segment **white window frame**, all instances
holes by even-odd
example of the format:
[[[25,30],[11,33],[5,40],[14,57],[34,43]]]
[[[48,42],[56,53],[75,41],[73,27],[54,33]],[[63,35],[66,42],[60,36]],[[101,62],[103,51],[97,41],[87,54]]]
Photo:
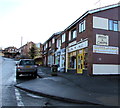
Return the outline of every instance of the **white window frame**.
[[[47,49],[48,45],[46,42],[46,47]]]
[[[77,30],[75,29],[71,31],[71,40],[77,37]]]
[[[100,17],[93,16],[93,28],[100,29],[108,30],[108,26],[109,28],[108,23],[108,19]]]
[[[78,31],[74,30],[72,35],[72,39],[76,38],[77,36],[77,32]]]
[[[59,46],[59,40],[57,38],[57,49]]]
[[[113,20],[109,20],[109,28],[108,26],[109,30],[115,31],[119,31],[119,21]],[[111,22],[111,23],[110,24],[110,22]],[[118,26],[116,26],[116,25],[117,25]],[[116,28],[117,27],[117,30]]]
[[[69,31],[69,42],[71,39],[71,31]]]
[[[59,45],[61,48],[61,39],[59,39]]]
[[[57,39],[57,48],[61,47],[61,40],[59,39]]]
[[[79,23],[79,32],[81,32],[85,31],[86,27],[86,20],[85,20]]]
[[[53,37],[52,39],[52,44],[56,43],[55,42],[55,39]]]
[[[49,47],[51,47],[51,41],[49,41]]]
[[[66,33],[62,34],[62,43],[65,42],[66,34],[64,34]]]

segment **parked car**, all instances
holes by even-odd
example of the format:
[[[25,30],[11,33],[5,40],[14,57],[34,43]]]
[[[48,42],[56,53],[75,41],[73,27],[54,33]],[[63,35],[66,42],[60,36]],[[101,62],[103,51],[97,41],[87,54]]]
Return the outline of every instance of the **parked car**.
[[[34,60],[32,59],[20,59],[18,63],[17,61],[16,68],[16,78],[19,78],[21,74],[29,74],[33,76],[35,78],[37,78],[37,65],[36,65]]]

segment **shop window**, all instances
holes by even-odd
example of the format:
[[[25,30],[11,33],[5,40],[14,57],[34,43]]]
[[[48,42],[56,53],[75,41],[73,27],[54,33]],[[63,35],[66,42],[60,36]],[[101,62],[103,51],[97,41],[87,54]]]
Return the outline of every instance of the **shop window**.
[[[68,68],[72,69],[76,69],[76,52],[71,52],[73,53],[69,53],[68,58]]]

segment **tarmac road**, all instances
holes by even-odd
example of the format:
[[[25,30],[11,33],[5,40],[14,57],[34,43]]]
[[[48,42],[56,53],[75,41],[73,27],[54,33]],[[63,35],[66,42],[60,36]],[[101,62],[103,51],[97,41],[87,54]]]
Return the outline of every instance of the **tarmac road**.
[[[72,107],[79,106],[90,106],[87,104],[80,104],[70,103],[62,101],[51,99],[46,97],[38,96],[34,94],[29,93],[19,89],[14,86],[16,84],[28,81],[33,79],[32,77],[24,76],[22,77],[18,80],[16,80],[15,75],[15,63],[17,62],[11,59],[0,57],[0,68],[1,66],[0,72],[0,76],[2,76],[2,78],[1,77],[0,79],[2,79],[2,83],[0,84],[2,89],[0,89],[1,91],[0,93],[2,94],[0,100],[1,106],[3,107],[8,106],[6,107],[17,106],[30,106],[28,107],[33,106],[55,106],[53,107],[58,108],[62,106],[74,106]]]

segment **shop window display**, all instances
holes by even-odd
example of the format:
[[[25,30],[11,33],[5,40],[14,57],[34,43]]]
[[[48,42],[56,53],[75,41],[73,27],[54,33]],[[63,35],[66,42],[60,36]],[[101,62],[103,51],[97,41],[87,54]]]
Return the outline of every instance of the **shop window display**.
[[[68,68],[72,69],[76,69],[76,52],[71,52],[73,53],[69,53],[68,58]]]

